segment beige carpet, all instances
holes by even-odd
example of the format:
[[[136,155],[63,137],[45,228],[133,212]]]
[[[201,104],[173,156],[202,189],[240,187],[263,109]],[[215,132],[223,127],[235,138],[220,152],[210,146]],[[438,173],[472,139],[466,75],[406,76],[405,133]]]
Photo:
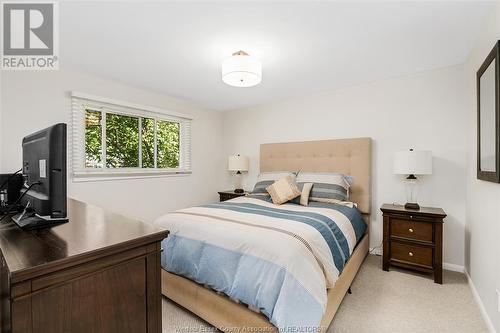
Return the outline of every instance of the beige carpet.
[[[443,285],[434,284],[430,277],[410,273],[406,271],[393,270],[384,273],[381,268],[381,257],[370,255],[365,261],[352,286],[353,293],[346,296],[329,329],[329,333],[354,332],[358,333],[369,332],[453,332],[478,333],[487,331],[464,275],[460,273],[445,271]],[[163,333],[212,332],[217,331],[202,320],[164,298],[163,305]]]

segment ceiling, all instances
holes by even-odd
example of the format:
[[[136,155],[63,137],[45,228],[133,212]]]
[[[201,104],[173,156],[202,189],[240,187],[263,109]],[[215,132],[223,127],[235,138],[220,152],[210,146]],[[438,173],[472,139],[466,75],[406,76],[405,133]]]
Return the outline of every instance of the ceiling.
[[[310,1],[288,2],[155,2],[138,1],[132,2],[71,2],[60,3],[60,53],[61,69],[83,71],[194,102],[204,107],[216,110],[232,110],[267,103],[313,92],[333,89],[463,63],[473,47],[483,20],[491,6],[491,2],[471,1],[414,1],[362,2],[346,1],[328,2]],[[260,59],[263,64],[263,80],[260,85],[250,88],[236,88],[225,85],[221,80],[220,61],[241,49]]]

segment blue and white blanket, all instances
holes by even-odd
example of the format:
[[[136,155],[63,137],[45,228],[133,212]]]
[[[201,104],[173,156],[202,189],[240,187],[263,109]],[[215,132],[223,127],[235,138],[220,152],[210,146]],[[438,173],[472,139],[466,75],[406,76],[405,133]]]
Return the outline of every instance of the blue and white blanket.
[[[274,205],[266,200],[253,197],[241,197],[229,201],[180,210],[161,217],[154,223],[171,231],[169,237],[163,241],[162,267],[172,273],[180,275],[211,288],[260,311],[269,318],[271,323],[281,329],[308,329],[319,326],[327,304],[327,288],[332,288],[358,242],[365,233],[366,226],[358,210],[347,206],[312,202],[306,207],[295,204]]]

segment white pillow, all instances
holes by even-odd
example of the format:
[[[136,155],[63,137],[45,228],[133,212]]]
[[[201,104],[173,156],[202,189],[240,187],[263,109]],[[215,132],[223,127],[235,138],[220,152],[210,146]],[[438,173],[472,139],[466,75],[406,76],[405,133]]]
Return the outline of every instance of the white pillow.
[[[288,171],[275,171],[271,172],[264,172],[260,173],[257,179],[257,182],[262,181],[266,181],[271,180],[275,181],[288,176],[296,177],[296,174],[292,172]]]
[[[352,176],[334,172],[328,173],[330,172],[299,172],[297,178],[297,182],[319,182],[317,183],[325,182],[327,183],[333,180],[334,181],[342,178],[347,182],[349,186],[352,184],[354,178]]]

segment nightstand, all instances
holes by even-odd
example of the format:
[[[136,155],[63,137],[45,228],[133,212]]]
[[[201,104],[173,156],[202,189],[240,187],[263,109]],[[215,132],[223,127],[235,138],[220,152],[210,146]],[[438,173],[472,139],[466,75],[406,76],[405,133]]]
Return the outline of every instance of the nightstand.
[[[248,192],[240,193],[236,193],[232,190],[227,190],[229,191],[222,191],[218,192],[220,197],[220,202],[243,196],[245,196],[249,193]]]
[[[406,209],[402,206],[389,204],[384,204],[381,208],[383,215],[383,270],[388,271],[390,266],[395,266],[434,274],[434,282],[442,285],[442,250],[443,228],[444,219],[446,216],[445,212],[440,208],[421,207],[420,210],[410,210]]]

